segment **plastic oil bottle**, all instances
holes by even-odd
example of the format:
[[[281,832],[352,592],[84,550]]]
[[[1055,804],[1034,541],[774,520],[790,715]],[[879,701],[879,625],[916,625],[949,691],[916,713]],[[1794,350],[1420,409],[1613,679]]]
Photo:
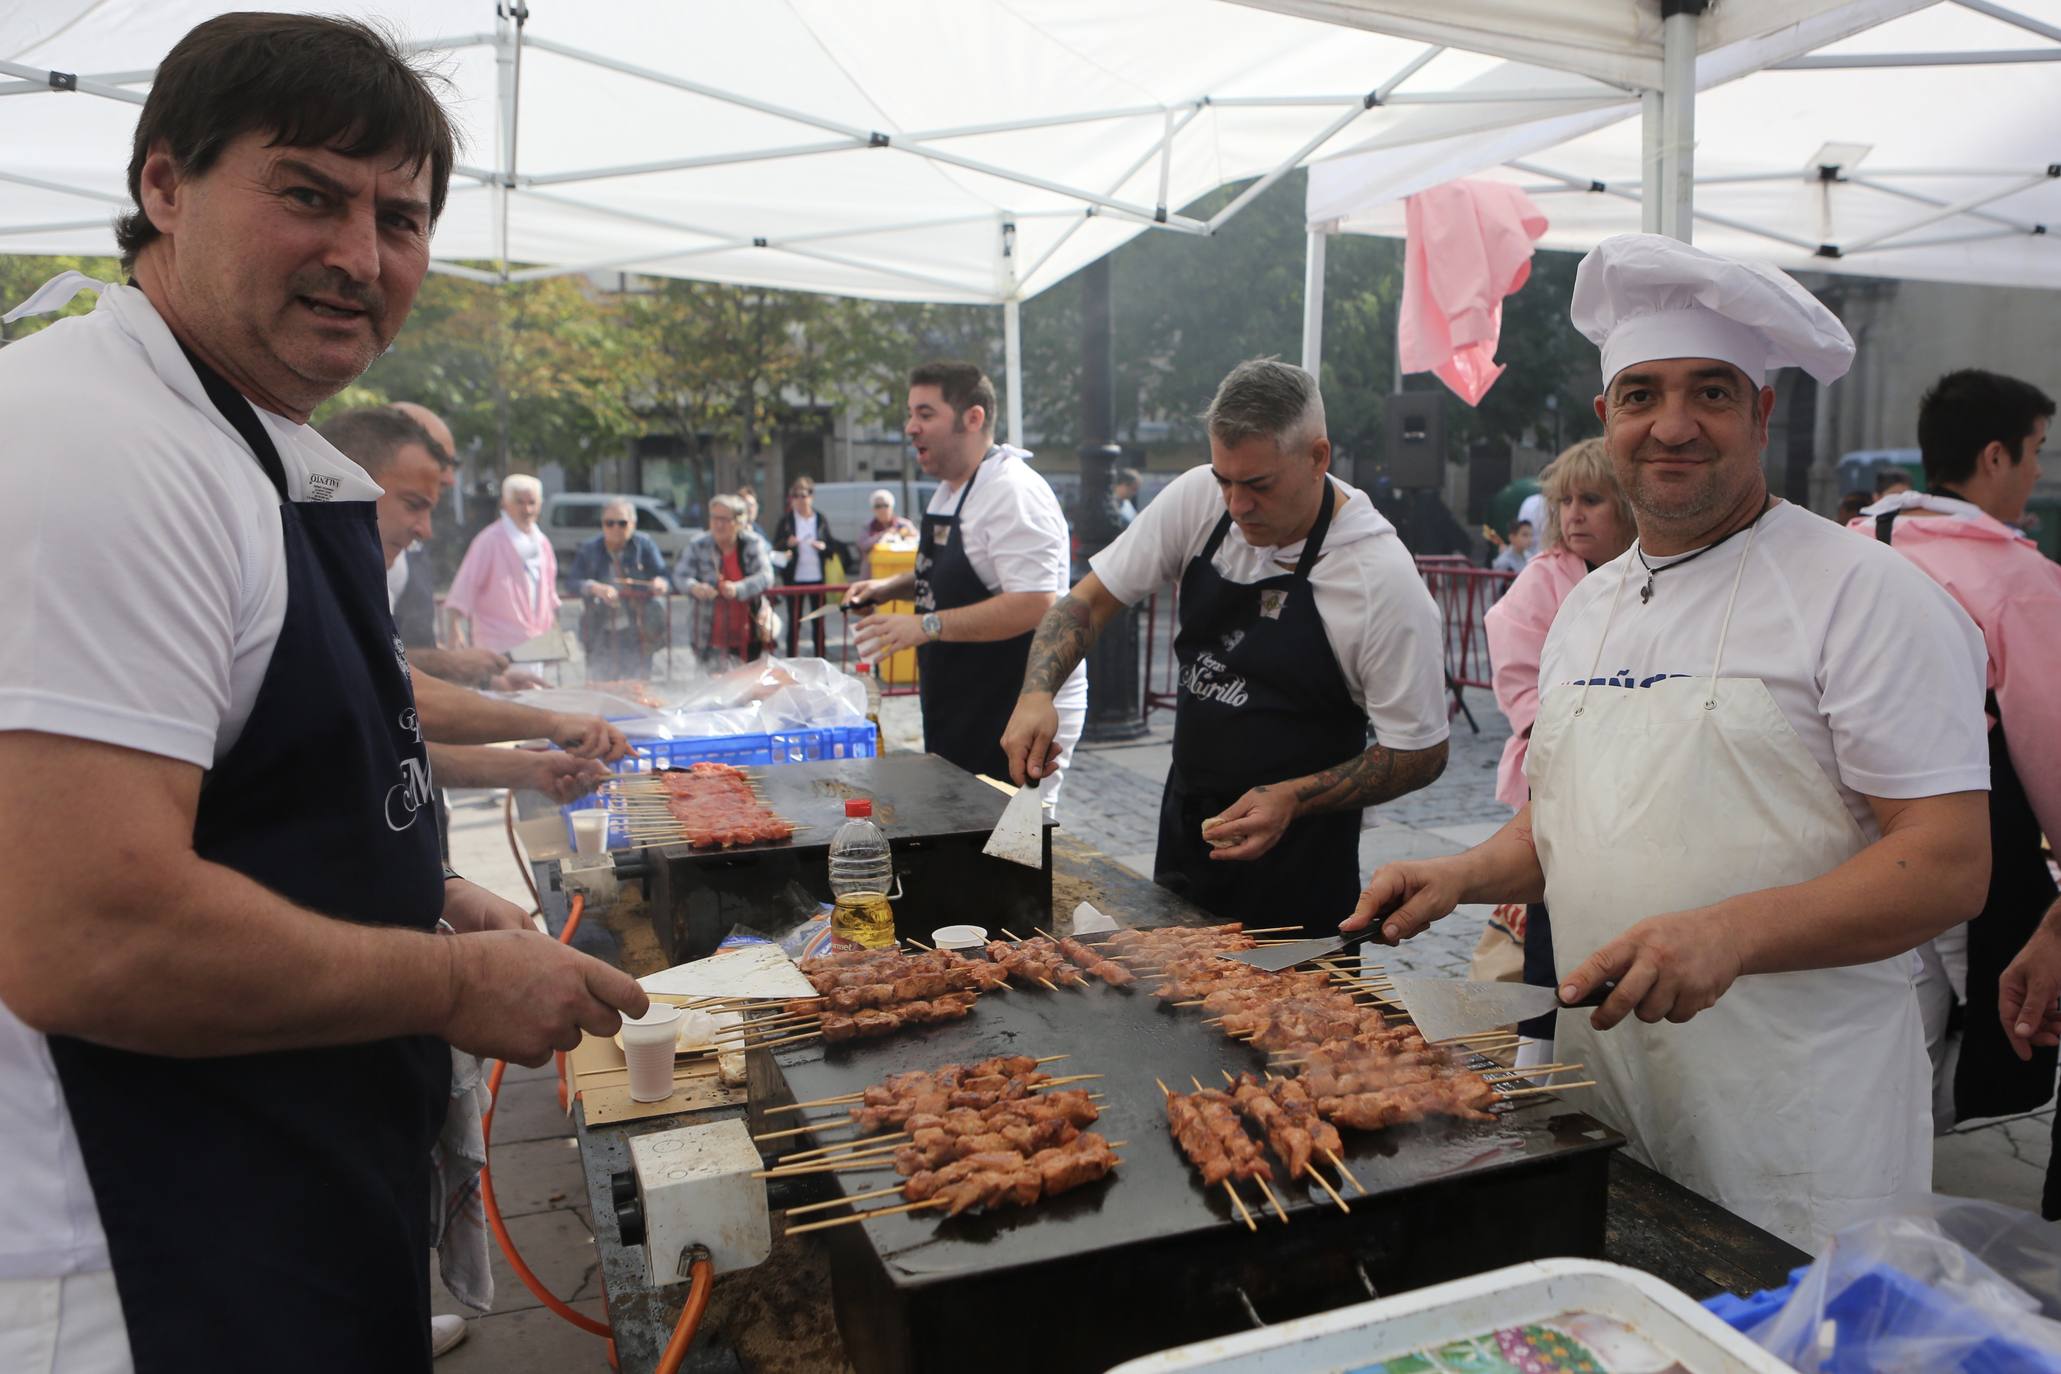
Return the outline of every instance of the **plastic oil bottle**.
[[[831,922],[831,946],[834,952],[892,947],[896,942],[894,915],[887,895],[893,887],[893,857],[887,838],[871,818],[871,799],[853,798],[845,801],[846,820],[833,835],[828,850],[829,880],[835,901]]]

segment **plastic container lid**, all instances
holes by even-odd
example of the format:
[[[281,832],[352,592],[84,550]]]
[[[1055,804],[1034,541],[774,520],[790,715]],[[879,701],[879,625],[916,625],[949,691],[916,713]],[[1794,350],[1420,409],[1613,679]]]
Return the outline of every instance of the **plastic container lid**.
[[[984,927],[963,924],[938,928],[931,933],[931,942],[935,948],[953,950],[982,948],[986,944],[988,933]]]
[[[850,798],[845,801],[845,814],[847,818],[870,818],[872,814],[872,801],[867,798]]]

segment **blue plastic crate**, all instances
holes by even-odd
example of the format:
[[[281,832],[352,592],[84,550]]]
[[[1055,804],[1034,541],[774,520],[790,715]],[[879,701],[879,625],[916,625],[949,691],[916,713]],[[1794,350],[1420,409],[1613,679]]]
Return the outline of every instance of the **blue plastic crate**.
[[[877,753],[877,732],[872,724],[848,726],[804,728],[760,734],[699,738],[629,738],[636,753],[611,766],[621,774],[687,767],[700,762],[720,763],[738,767],[768,766],[833,759],[874,757]],[[571,813],[603,804],[598,796],[590,796],[563,808],[568,844],[572,843]],[[610,826],[609,848],[622,848],[630,842],[620,823]]]
[[[1955,1374],[2055,1374],[2061,1364],[2040,1352],[2031,1350],[1989,1327],[1980,1314],[1957,1306],[1928,1286],[1897,1269],[1878,1265],[1854,1277],[1828,1304],[1825,1315],[1840,1330],[1877,1334],[1878,1341],[1850,1340],[1837,1343],[1824,1367],[1835,1374],[1876,1374],[1882,1352],[1871,1346],[1922,1336],[1952,1342],[1967,1352],[1950,1370]],[[1722,1293],[1704,1301],[1704,1306],[1736,1329],[1746,1330],[1786,1305],[1808,1268],[1792,1270],[1787,1286],[1742,1297]]]

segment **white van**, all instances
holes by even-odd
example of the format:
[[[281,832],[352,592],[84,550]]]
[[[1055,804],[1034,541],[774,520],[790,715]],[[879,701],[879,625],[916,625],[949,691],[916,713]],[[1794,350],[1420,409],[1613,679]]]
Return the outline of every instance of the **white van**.
[[[864,482],[818,482],[814,486],[815,507],[828,518],[830,527],[840,540],[851,544],[871,520],[870,496],[873,492],[884,488],[895,496],[897,513],[916,522],[940,483],[928,478],[916,478],[905,484],[897,477],[884,480]],[[760,523],[770,537],[780,515],[779,505],[769,513],[762,502]]]
[[[605,505],[624,499],[637,509],[637,531],[651,536],[670,565],[701,531],[688,526],[682,516],[663,499],[651,496],[621,496],[609,493],[560,493],[547,497],[539,521],[562,567],[567,567],[580,546],[602,532],[602,510]]]

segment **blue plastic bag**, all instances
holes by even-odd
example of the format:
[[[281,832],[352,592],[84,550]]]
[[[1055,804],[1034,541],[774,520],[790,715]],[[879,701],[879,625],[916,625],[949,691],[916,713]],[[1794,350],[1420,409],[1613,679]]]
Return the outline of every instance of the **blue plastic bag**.
[[[1991,1203],[1939,1196],[1922,1196],[1834,1236],[1814,1264],[1796,1273],[1788,1290],[1710,1306],[1712,1310],[1803,1374],[1884,1374],[1888,1371],[1924,1371],[1928,1374],[2061,1374],[2061,1232],[2029,1213]]]

